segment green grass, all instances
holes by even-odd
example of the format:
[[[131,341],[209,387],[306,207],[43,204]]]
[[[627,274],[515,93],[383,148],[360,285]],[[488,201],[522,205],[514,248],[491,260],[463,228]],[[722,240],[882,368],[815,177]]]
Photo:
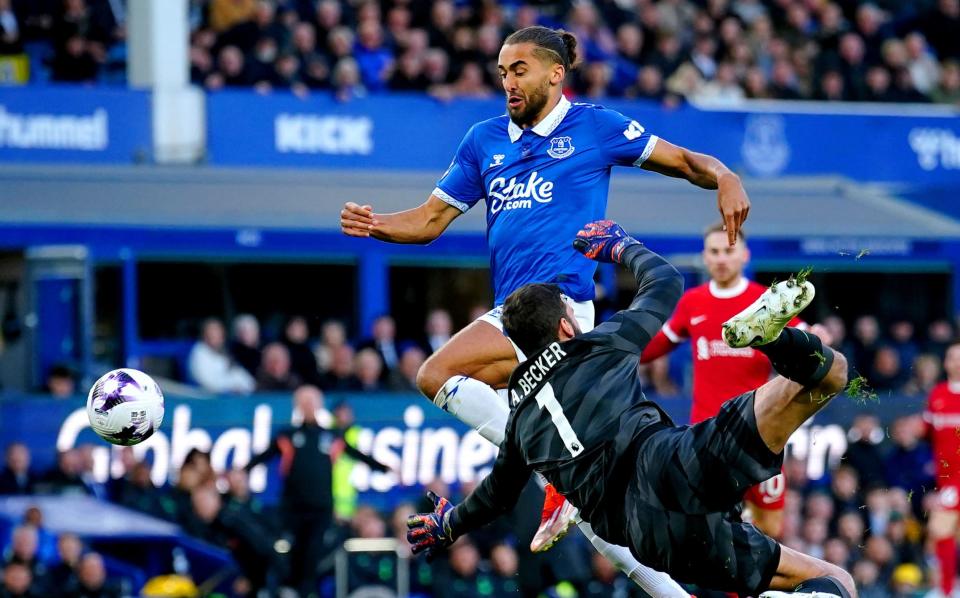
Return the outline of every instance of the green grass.
[[[865,377],[858,376],[852,380],[850,380],[845,390],[848,397],[861,404],[865,404],[869,401],[876,402],[880,402],[877,393],[873,391]]]

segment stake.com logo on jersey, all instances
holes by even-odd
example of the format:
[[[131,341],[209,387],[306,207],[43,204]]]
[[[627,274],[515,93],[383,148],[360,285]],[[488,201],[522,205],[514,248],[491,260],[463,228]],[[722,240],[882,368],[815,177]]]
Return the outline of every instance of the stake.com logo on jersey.
[[[553,199],[552,191],[555,183],[546,181],[534,170],[526,180],[517,181],[517,177],[513,177],[508,181],[503,177],[494,178],[490,183],[488,193],[490,212],[495,214],[502,210],[511,210],[525,208],[530,209],[533,205],[533,201],[540,203],[549,203]]]

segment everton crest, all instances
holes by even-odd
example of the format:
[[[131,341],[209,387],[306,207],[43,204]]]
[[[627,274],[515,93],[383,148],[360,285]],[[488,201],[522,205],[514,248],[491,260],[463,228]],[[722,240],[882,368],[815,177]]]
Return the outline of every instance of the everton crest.
[[[572,144],[571,137],[567,136],[555,137],[549,140],[551,145],[547,152],[553,158],[561,159],[569,156],[574,152],[575,148]]]

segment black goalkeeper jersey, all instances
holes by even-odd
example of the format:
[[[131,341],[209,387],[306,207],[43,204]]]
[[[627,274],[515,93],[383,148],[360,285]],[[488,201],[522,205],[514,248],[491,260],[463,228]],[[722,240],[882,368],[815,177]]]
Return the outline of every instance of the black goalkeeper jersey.
[[[665,259],[641,245],[626,250],[622,263],[636,275],[639,289],[631,305],[591,331],[565,342],[552,343],[520,364],[509,378],[510,413],[504,442],[491,474],[457,508],[453,520],[456,536],[476,528],[512,508],[533,471],[538,471],[575,506],[600,536],[610,540],[622,539],[625,475],[618,475],[618,469],[633,455],[639,440],[662,427],[673,425],[667,414],[643,395],[638,368],[640,353],[670,315],[682,293],[682,276]]]

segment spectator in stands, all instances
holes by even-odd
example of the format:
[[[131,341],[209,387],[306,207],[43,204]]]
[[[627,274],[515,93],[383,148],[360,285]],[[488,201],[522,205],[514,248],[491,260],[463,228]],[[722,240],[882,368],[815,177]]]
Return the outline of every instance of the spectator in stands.
[[[880,330],[876,317],[872,315],[865,315],[856,319],[854,327],[854,337],[852,341],[854,369],[858,374],[867,375],[871,371],[877,349],[880,342]]]
[[[457,540],[449,549],[449,578],[444,580],[440,583],[435,584],[434,591],[437,598],[455,598],[480,594],[478,586],[481,581],[478,575],[478,568],[480,557],[478,550],[467,535]]]
[[[919,353],[919,348],[915,338],[915,329],[913,323],[906,319],[896,319],[889,327],[890,345],[898,354],[902,364],[913,364]]]
[[[886,477],[884,463],[884,448],[885,434],[876,415],[868,414],[857,414],[847,434],[848,444],[847,449],[841,461],[854,469],[865,487],[875,487],[886,484]]]
[[[190,72],[190,82],[195,85],[205,85],[208,78],[212,74],[214,66],[212,57],[209,49],[196,45],[191,45],[189,50]],[[220,82],[221,87],[223,82]]]
[[[22,525],[13,529],[9,554],[5,555],[4,562],[7,565],[14,563],[25,566],[31,573],[34,585],[34,590],[47,589],[47,567],[38,557],[38,532],[36,528],[30,525]]]
[[[301,316],[293,316],[286,323],[281,341],[289,352],[290,360],[290,370],[305,384],[316,384],[320,381],[316,358],[308,345],[309,337],[309,330],[306,319]]]
[[[424,73],[424,66],[422,56],[416,52],[407,51],[399,57],[396,68],[394,70],[388,83],[388,87],[394,91],[426,91],[430,84]]]
[[[436,86],[449,83],[450,72],[448,55],[436,48],[431,48],[424,53],[424,74],[429,82],[430,86],[428,90]]]
[[[449,91],[449,97],[454,98],[470,98],[481,99],[493,97],[493,90],[484,82],[484,74],[482,66],[476,62],[464,62],[461,66],[459,75],[453,83],[447,88]],[[432,92],[436,96],[438,92],[436,89]]]
[[[225,87],[238,87],[249,86],[255,83],[256,81],[243,53],[237,46],[227,45],[219,51],[217,63],[217,70],[207,77],[205,84],[208,89],[215,90]]]
[[[209,22],[212,29],[218,33],[223,33],[240,24],[254,20],[257,10],[256,0],[209,0]]]
[[[230,345],[230,352],[233,359],[251,375],[255,377],[260,367],[262,356],[260,344],[260,328],[259,323],[255,317],[249,314],[241,314],[233,320],[233,338]]]
[[[19,20],[15,11],[14,11],[10,0],[0,0],[0,55],[13,55],[20,54],[23,50],[23,46]]]
[[[944,61],[939,83],[931,92],[931,97],[936,103],[953,104],[960,104],[960,62],[953,60]]]
[[[0,598],[36,598],[37,594],[32,587],[33,581],[33,576],[29,567],[17,562],[11,562],[6,564],[3,570],[3,586],[0,590]]]
[[[933,487],[934,475],[932,468],[932,452],[929,444],[922,439],[924,428],[923,422],[917,414],[895,418],[889,429],[893,448],[886,460],[887,481],[890,486],[901,488],[909,494],[923,495],[924,488]]]
[[[61,533],[57,541],[57,548],[58,560],[57,564],[50,568],[49,573],[51,587],[62,589],[67,593],[73,591],[79,582],[78,575],[78,569],[83,551],[83,544],[77,535],[70,533]]]
[[[920,568],[916,564],[910,563],[905,563],[895,568],[890,579],[890,585],[893,591],[892,598],[914,598],[924,594],[921,590],[923,583],[923,574]]]
[[[856,471],[852,467],[846,466],[840,466],[833,473],[830,487],[833,501],[835,514],[841,514],[846,511],[855,511],[861,506],[859,477]]]
[[[320,342],[314,350],[314,355],[320,372],[324,374],[330,370],[332,362],[334,349],[346,345],[346,330],[342,322],[335,320],[328,320],[322,324],[321,331]]]
[[[445,344],[451,337],[453,330],[452,320],[449,313],[444,309],[434,309],[428,313],[425,325],[425,334],[424,349],[428,354],[432,354]]]
[[[0,495],[17,495],[32,494],[34,485],[37,477],[30,471],[30,452],[24,443],[15,442],[7,446],[5,458],[5,467],[0,473]]]
[[[156,488],[152,482],[150,465],[144,461],[134,463],[129,471],[125,476],[126,483],[119,487],[119,493],[115,495],[114,501],[121,505],[134,510],[165,519],[176,520],[176,504]]]
[[[960,28],[960,0],[938,0],[936,7],[928,14],[921,25],[922,30],[939,57],[943,59],[960,59],[960,38],[955,34]]]
[[[346,102],[366,96],[366,90],[362,84],[360,71],[356,60],[351,57],[342,57],[335,65],[333,70],[332,79],[335,98],[341,102]]]
[[[899,389],[906,381],[905,374],[901,366],[901,358],[896,349],[889,345],[882,345],[876,351],[872,368],[868,377],[870,384],[876,391],[889,393]]]
[[[909,71],[912,80],[917,89],[924,94],[930,94],[934,89],[940,77],[940,66],[930,51],[925,38],[921,32],[914,31],[905,36],[904,40],[907,62],[905,66]]]
[[[74,35],[66,39],[56,52],[51,64],[51,79],[60,82],[93,82],[97,77],[100,66],[99,61],[102,55],[97,53],[98,46],[78,35]]]
[[[339,432],[321,427],[315,416],[322,406],[323,394],[314,386],[303,386],[293,394],[294,409],[304,417],[300,425],[281,430],[274,438],[266,451],[253,457],[246,467],[248,471],[257,465],[266,462],[283,453],[285,464],[282,471],[284,478],[280,511],[285,519],[283,529],[294,538],[290,555],[292,584],[303,596],[313,592],[316,585],[316,571],[323,546],[323,535],[333,522],[332,469],[332,451],[335,443],[342,443]],[[343,450],[352,457],[360,460],[383,472],[386,467],[348,444],[343,443]]]
[[[249,483],[249,477],[247,471],[242,469],[232,469],[225,474],[227,485],[227,492],[223,494],[224,504],[231,508],[235,508],[242,509],[256,515],[262,515],[263,507],[258,499],[251,494]]]
[[[910,379],[903,388],[903,393],[910,396],[926,396],[940,380],[942,375],[940,361],[936,355],[925,353],[917,356],[913,363],[912,374]]]
[[[734,65],[729,62],[722,62],[716,69],[716,78],[702,85],[696,93],[695,97],[697,101],[707,102],[711,104],[723,104],[727,105],[736,104],[744,99],[745,95],[736,78],[736,71]]]
[[[494,546],[490,552],[490,560],[492,571],[490,578],[493,588],[492,595],[502,598],[518,595],[519,589],[516,577],[518,570],[518,555],[513,545],[506,543],[501,543]]]
[[[123,593],[118,586],[107,579],[106,572],[102,557],[94,552],[90,552],[81,558],[77,572],[78,582],[76,591],[72,596],[76,598],[120,598]]]
[[[39,493],[52,493],[64,495],[85,495],[91,493],[81,477],[84,467],[82,455],[78,449],[72,448],[58,453],[56,465],[35,483],[35,490]]]
[[[379,354],[375,349],[369,347],[359,351],[356,355],[354,370],[360,386],[359,390],[370,392],[378,392],[384,390],[383,375],[385,372],[381,358]]]
[[[270,572],[282,572],[282,561],[274,546],[278,537],[275,531],[271,529],[264,519],[253,512],[234,503],[224,504],[219,494],[211,487],[204,487],[194,491],[192,495],[192,505],[196,518],[206,526],[204,533],[206,539],[229,548],[232,556],[249,582],[252,594],[256,595],[262,589],[267,588],[274,596],[273,577]],[[301,596],[311,595],[302,591]]]
[[[226,351],[224,326],[220,321],[214,318],[209,318],[203,322],[200,340],[192,347],[188,360],[188,366],[191,378],[205,390],[216,393],[233,393],[246,394],[252,392],[255,386],[255,380],[245,369],[234,361]]]
[[[97,480],[94,471],[95,466],[94,459],[94,445],[87,443],[80,446],[76,449],[79,455],[79,476],[88,494],[90,494],[99,499],[104,500],[108,500],[108,492],[105,484]]]
[[[367,21],[360,24],[358,28],[357,42],[354,48],[354,54],[364,87],[371,92],[376,93],[386,90],[388,80],[394,63],[392,53],[384,44],[383,28],[378,21]]]
[[[35,505],[31,505],[26,508],[22,521],[23,525],[30,526],[37,530],[37,538],[38,542],[37,553],[37,558],[43,562],[48,563],[52,561],[56,554],[56,535],[51,532],[44,527],[44,518],[43,513],[40,508]]]
[[[193,510],[192,499],[192,494],[197,490],[204,487],[201,483],[201,474],[197,467],[185,462],[181,467],[179,471],[176,485],[172,488],[169,495],[172,507],[172,520],[188,530],[202,534],[203,526],[196,518]]]
[[[52,367],[47,377],[45,388],[46,391],[55,398],[69,398],[75,396],[76,384],[72,370],[68,367],[63,365],[57,365]]]
[[[184,465],[195,468],[199,477],[199,484],[202,486],[213,486],[216,481],[216,472],[213,470],[209,452],[196,448],[192,448],[187,454],[184,460]]]
[[[924,347],[924,352],[937,355],[940,361],[943,361],[948,347],[952,344],[954,337],[954,329],[952,325],[948,320],[943,319],[939,319],[929,323],[927,334],[927,341]]]
[[[358,390],[360,386],[359,382],[354,374],[354,349],[348,345],[342,345],[333,349],[329,371],[322,376],[320,386],[323,390],[332,391],[345,391]]]
[[[396,327],[394,319],[388,315],[382,315],[375,319],[372,328],[372,337],[364,341],[358,346],[358,350],[369,348],[375,349],[380,356],[385,366],[388,370],[396,367],[399,360],[399,353],[396,340]]]
[[[263,351],[263,363],[257,375],[257,391],[268,392],[293,391],[302,384],[301,378],[291,371],[290,354],[286,347],[282,343],[275,342],[267,345]]]
[[[389,373],[387,388],[392,391],[401,392],[418,392],[418,388],[416,384],[416,375],[426,358],[426,354],[420,347],[414,346],[408,346],[402,353],[398,367]]]

